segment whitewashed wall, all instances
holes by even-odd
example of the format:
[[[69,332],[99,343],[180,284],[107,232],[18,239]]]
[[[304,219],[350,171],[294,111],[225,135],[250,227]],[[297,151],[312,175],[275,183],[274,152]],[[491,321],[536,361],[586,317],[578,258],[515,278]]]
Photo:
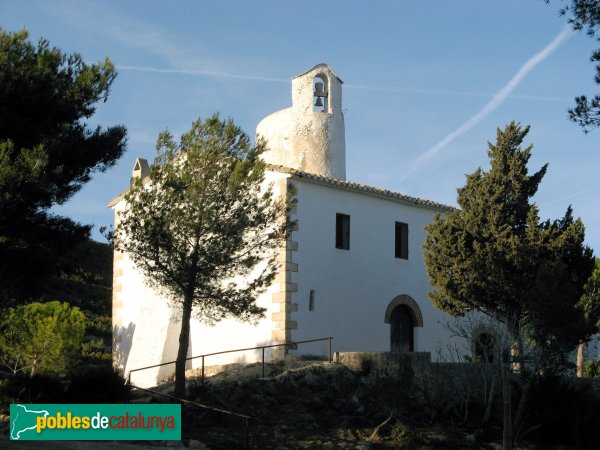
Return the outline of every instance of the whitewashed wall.
[[[263,155],[263,159],[270,164],[280,165],[323,176],[344,180],[346,176],[345,153],[345,128],[342,110],[342,83],[330,67],[323,63],[292,79],[292,107],[278,111],[266,117],[257,125],[256,134],[268,141],[268,150]],[[325,80],[328,94],[326,111],[313,111],[313,80],[316,76]]]
[[[127,375],[131,370],[152,365],[175,360],[179,344],[180,322],[179,307],[172,307],[170,301],[159,294],[147,285],[142,274],[134,265],[127,255],[117,254],[114,265],[113,324],[113,345],[114,363]],[[272,303],[272,294],[280,288],[275,284],[257,299],[257,304],[266,309],[265,317],[254,323],[242,323],[234,319],[226,319],[213,326],[207,325],[196,318],[191,321],[190,347],[188,353],[188,357],[227,350],[271,344],[273,327],[272,314],[279,311],[279,306]],[[161,367],[132,373],[131,382],[142,387],[153,386],[174,373],[174,364]],[[205,358],[205,366],[241,362],[254,362],[262,359],[262,351],[249,351],[209,357]],[[288,176],[275,172],[269,172],[264,183],[273,185],[275,195],[280,195],[281,184],[277,183]],[[201,368],[201,358],[188,362],[188,368]],[[114,208],[117,212],[125,208],[125,203],[122,199]],[[271,352],[267,350],[266,357],[270,360]]]
[[[140,272],[136,270],[130,259],[126,255],[119,261],[115,261],[115,270],[122,270],[123,275],[120,281],[120,292],[116,294],[120,297],[119,301],[113,301],[113,350],[114,362],[127,375],[131,369],[143,367],[164,361],[175,360],[177,352],[177,340],[179,333],[179,327],[176,321],[170,321],[174,313],[167,300],[162,298],[146,285]],[[132,374],[132,383],[144,387],[155,385],[157,380],[167,375],[167,368],[156,368]]]
[[[429,286],[423,260],[424,226],[432,221],[435,210],[375,197],[366,193],[345,191],[331,185],[318,185],[294,175],[292,179],[297,189],[298,204],[295,216],[299,229],[293,233],[290,251],[283,253],[287,270],[256,302],[267,310],[264,318],[256,324],[244,324],[232,319],[225,320],[211,327],[196,320],[192,321],[189,356],[269,344],[286,336],[294,341],[334,336],[334,351],[390,351],[390,325],[384,322],[384,315],[389,303],[400,294],[409,295],[419,304],[425,327],[415,329],[415,350],[435,352],[449,343],[448,332],[440,325],[450,317],[435,309],[426,295]],[[320,64],[292,79],[292,107],[270,115],[257,126],[257,134],[268,139],[269,150],[262,156],[267,162],[327,177],[345,180],[345,152],[344,119],[342,112],[342,82],[328,65]],[[116,364],[127,373],[133,369],[176,359],[180,327],[177,310],[146,285],[142,276],[125,255],[115,254],[113,306],[113,344]],[[335,213],[349,214],[351,218],[350,250],[335,249]],[[396,220],[409,225],[409,260],[394,258],[394,227]],[[172,366],[135,373],[131,381],[143,387],[154,385],[175,371]],[[259,350],[209,357],[205,365],[258,361],[262,354]],[[313,111],[314,76],[326,81],[327,105],[325,112]],[[326,355],[328,348],[327,342],[300,346],[296,353]],[[283,192],[289,173],[269,172],[267,182],[273,182],[277,192]],[[315,290],[315,311],[308,311],[310,290]],[[198,358],[188,366],[196,369],[202,362]],[[117,212],[126,206],[122,199],[115,207]]]
[[[438,322],[450,320],[449,316],[435,308],[427,296],[429,285],[425,269],[422,246],[425,240],[424,226],[431,222],[436,211],[380,198],[365,193],[349,192],[333,187],[320,185],[293,177],[293,183],[297,190],[297,212],[298,230],[293,233],[293,240],[298,241],[298,251],[293,254],[293,259],[298,265],[298,272],[292,275],[292,280],[298,284],[298,292],[293,294],[292,301],[298,304],[298,311],[291,315],[298,325],[292,333],[293,341],[329,336],[334,336],[334,351],[390,351],[390,325],[384,322],[384,315],[389,303],[398,295],[405,294],[417,301],[423,316],[424,328],[415,328],[415,351],[430,351],[435,358],[436,348],[444,348],[449,341],[449,334]],[[336,212],[350,215],[350,250],[335,249],[335,234]],[[409,260],[394,258],[395,221],[407,223],[409,228]],[[302,345],[297,352],[324,354],[327,345]],[[311,289],[315,291],[315,311],[309,311],[309,297]]]

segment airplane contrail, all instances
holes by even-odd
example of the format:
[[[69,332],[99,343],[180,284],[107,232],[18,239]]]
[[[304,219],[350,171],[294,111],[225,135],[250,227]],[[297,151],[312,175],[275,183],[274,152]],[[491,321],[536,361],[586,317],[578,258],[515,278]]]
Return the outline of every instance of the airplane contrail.
[[[235,79],[255,81],[285,83],[289,83],[290,79],[238,74],[224,72],[178,68],[161,68],[149,66],[123,65],[116,65],[117,69],[122,70],[171,74],[176,74]],[[345,88],[349,89],[418,94],[461,96],[490,98],[493,94],[477,92],[471,92],[436,89],[405,87],[380,86],[353,84],[345,84]],[[572,100],[569,98],[562,98],[558,97],[527,95],[523,94],[521,95],[512,95],[509,97],[526,100],[560,102],[566,103]]]
[[[170,69],[158,68],[147,66],[117,65],[117,69],[124,70],[129,70],[147,72],[180,74],[189,75],[197,75],[222,78],[227,78],[249,80],[273,82],[280,82],[289,83],[289,79],[266,77],[247,75],[242,75],[223,72],[188,69]]]
[[[542,200],[538,202],[540,205],[545,207],[564,202],[564,201],[568,200],[573,199],[587,193],[594,192],[600,190],[600,187],[593,187],[595,188],[590,188],[577,191],[566,196],[546,202]]]
[[[516,73],[493,97],[487,104],[473,116],[464,123],[418,157],[412,164],[410,168],[401,178],[402,181],[415,172],[420,166],[428,161],[447,145],[469,131],[496,109],[508,98],[511,93],[533,69],[556,50],[565,42],[569,39],[572,34],[571,28],[567,26],[545,47],[526,61],[519,69]]]

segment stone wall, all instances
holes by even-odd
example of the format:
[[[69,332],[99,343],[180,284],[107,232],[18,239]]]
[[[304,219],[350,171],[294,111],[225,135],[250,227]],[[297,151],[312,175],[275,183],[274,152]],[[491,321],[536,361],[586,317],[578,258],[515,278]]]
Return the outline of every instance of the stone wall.
[[[352,370],[377,377],[394,377],[406,383],[406,387],[411,397],[424,404],[436,404],[441,411],[447,408],[454,408],[464,402],[478,401],[483,404],[490,389],[494,375],[494,369],[491,365],[483,364],[459,363],[446,363],[432,362],[430,352],[395,353],[389,352],[335,352],[334,361],[347,366]],[[497,378],[498,385],[502,382]]]
[[[483,399],[485,394],[489,392],[494,376],[495,366],[490,364],[450,363],[432,362],[430,352],[397,353],[387,352],[335,352],[333,361],[342,364],[354,371],[368,375],[397,377],[409,383],[414,395],[431,402],[448,402],[452,400],[469,399]],[[600,379],[584,378],[574,378],[570,380],[575,384],[581,384],[590,386],[600,399]],[[498,377],[496,387],[500,389],[501,381]],[[519,377],[515,373],[513,380],[519,382]]]

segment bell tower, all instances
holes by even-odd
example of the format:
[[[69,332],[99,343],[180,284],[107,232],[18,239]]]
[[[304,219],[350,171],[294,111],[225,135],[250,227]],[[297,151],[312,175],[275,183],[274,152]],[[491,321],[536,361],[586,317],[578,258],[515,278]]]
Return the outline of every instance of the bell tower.
[[[292,107],[270,114],[259,123],[256,130],[257,138],[265,139],[268,149],[263,155],[263,159],[270,164],[279,165],[327,177],[345,180],[345,133],[344,118],[341,109],[343,82],[327,64],[319,64],[292,79]]]

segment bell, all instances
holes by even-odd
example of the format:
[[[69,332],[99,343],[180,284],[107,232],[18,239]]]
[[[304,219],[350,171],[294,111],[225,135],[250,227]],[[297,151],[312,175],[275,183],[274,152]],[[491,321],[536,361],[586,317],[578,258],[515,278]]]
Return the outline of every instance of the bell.
[[[321,97],[317,97],[317,99],[315,105],[315,106],[320,107],[324,106],[323,105],[322,99]]]
[[[325,97],[324,86],[322,82],[316,82],[315,85],[315,96],[320,97]]]

